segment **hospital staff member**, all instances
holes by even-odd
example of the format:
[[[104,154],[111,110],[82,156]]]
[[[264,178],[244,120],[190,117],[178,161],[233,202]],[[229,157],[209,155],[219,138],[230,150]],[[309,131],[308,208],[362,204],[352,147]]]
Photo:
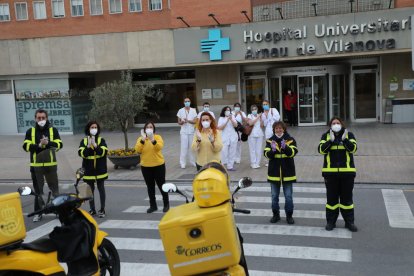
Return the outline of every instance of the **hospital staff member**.
[[[245,113],[241,110],[241,104],[239,103],[235,103],[234,106],[233,111],[232,113],[236,120],[236,121],[242,125],[246,122],[247,122],[247,117]],[[241,138],[241,134],[242,133],[238,132],[238,139],[235,157],[235,163],[239,164],[241,162],[242,144]]]
[[[264,134],[261,125],[261,114],[258,114],[258,108],[255,104],[250,107],[252,113],[248,115],[248,124],[253,127],[248,139],[249,148],[251,164],[251,168],[255,169],[260,168],[260,163],[262,154],[262,150],[263,138]]]
[[[184,107],[179,110],[177,114],[178,123],[181,127],[180,134],[181,142],[180,161],[180,165],[182,169],[186,169],[187,156],[191,165],[195,166],[195,158],[191,149],[191,146],[194,134],[194,125],[197,121],[197,113],[195,109],[190,107],[191,103],[190,98],[184,98]]]
[[[222,156],[221,160],[223,164],[227,165],[227,169],[230,171],[234,171],[235,154],[236,154],[238,136],[235,127],[237,126],[237,122],[235,118],[232,114],[230,106],[225,106],[220,113],[220,117],[218,121],[218,129],[222,131],[221,134],[222,138],[223,148],[221,152],[221,156]]]

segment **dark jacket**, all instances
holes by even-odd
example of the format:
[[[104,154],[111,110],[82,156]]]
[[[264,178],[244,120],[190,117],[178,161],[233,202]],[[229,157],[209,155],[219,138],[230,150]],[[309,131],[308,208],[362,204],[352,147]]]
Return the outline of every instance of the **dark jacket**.
[[[50,125],[49,121],[47,121],[45,126],[42,128],[36,124],[36,126],[28,129],[26,133],[25,139],[23,144],[23,148],[26,152],[30,152],[30,163],[31,167],[53,166],[57,166],[56,154],[54,153],[63,147],[58,130]],[[48,137],[49,141],[48,145],[39,146],[40,140],[43,136]]]
[[[78,151],[78,155],[83,159],[82,163],[82,167],[86,170],[83,179],[86,180],[91,180],[106,179],[108,178],[107,167],[107,158],[106,158],[108,150],[105,140],[99,136],[95,136],[95,141],[97,145],[97,148],[90,147],[92,148],[87,148],[88,142],[88,137],[83,138],[80,143]]]
[[[264,150],[264,156],[269,159],[268,172],[268,181],[272,183],[282,183],[295,182],[296,178],[294,158],[298,151],[295,139],[285,132],[283,136],[279,139],[275,134],[266,141],[266,146]],[[277,145],[276,152],[272,151],[271,144],[272,140],[276,141]],[[282,150],[281,145],[282,140],[286,140],[286,147]]]
[[[347,136],[343,142],[342,137],[345,130],[344,127],[341,131],[335,134],[335,138],[333,142],[330,141],[330,131],[325,132],[322,136],[318,148],[318,152],[324,155],[324,161],[322,171],[322,176],[326,177],[326,176],[334,174],[347,174],[356,175],[356,169],[354,163],[353,153],[355,153],[357,149],[357,143],[354,135],[350,132],[348,132]]]

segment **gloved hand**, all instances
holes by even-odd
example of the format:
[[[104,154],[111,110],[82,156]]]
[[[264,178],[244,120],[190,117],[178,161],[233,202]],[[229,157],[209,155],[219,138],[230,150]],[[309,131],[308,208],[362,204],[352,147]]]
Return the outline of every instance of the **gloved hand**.
[[[281,148],[284,149],[285,149],[286,145],[286,141],[283,139],[282,138],[281,144]]]
[[[40,144],[43,145],[47,145],[49,141],[48,138],[48,137],[43,136],[40,140]]]
[[[212,143],[214,143],[214,135],[210,133],[208,136],[209,141]]]
[[[141,133],[141,140],[144,141],[146,140],[147,136],[144,130],[142,128]]]
[[[276,141],[272,140],[271,145],[272,151],[275,152],[276,152],[277,148],[277,144]]]
[[[88,136],[88,141],[87,148],[91,148],[92,146],[92,141],[90,136]]]
[[[95,136],[92,136],[90,140],[91,145],[95,148],[97,147],[96,141],[95,140]]]
[[[330,130],[330,140],[332,143],[335,139],[335,136],[333,131],[332,130],[331,128]]]
[[[346,130],[348,129],[345,129],[343,134],[341,138],[343,142],[347,137],[348,131]]]

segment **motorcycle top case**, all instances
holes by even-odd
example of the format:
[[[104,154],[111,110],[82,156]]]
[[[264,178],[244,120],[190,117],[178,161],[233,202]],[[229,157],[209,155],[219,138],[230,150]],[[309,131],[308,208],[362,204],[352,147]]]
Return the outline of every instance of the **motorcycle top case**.
[[[26,231],[19,193],[15,192],[16,193],[12,193],[0,195],[0,247],[2,247],[12,243],[20,241],[24,239],[26,235]]]
[[[241,255],[241,248],[232,210],[230,203],[228,203],[209,208],[202,208],[198,207],[197,203],[193,202],[170,209],[162,219],[159,225],[159,229],[171,275],[191,275],[223,269],[233,266],[239,263]]]

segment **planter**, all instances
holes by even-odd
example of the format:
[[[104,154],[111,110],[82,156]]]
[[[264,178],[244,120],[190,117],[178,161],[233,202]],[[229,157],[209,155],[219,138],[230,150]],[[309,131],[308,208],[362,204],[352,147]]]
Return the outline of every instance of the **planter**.
[[[134,169],[140,162],[140,155],[136,154],[138,155],[122,156],[113,156],[115,155],[109,156],[108,154],[108,159],[114,164],[114,168],[117,169],[120,167],[130,169]]]

